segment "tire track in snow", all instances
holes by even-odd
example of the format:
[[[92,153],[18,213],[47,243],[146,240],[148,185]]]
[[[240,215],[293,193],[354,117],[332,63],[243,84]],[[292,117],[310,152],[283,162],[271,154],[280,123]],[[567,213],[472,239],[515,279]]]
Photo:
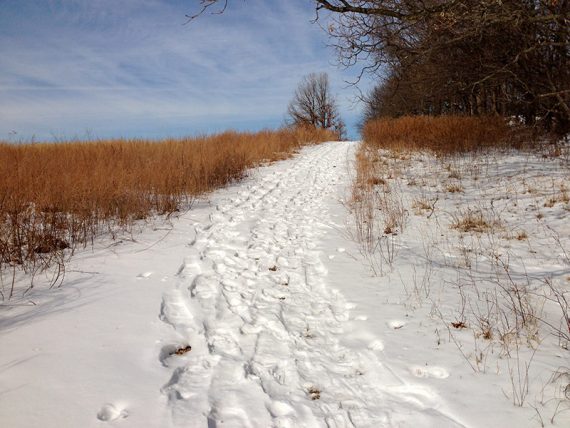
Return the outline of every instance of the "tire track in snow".
[[[327,287],[327,273],[316,247],[328,218],[323,198],[335,192],[339,180],[337,168],[345,168],[350,143],[329,143],[307,149],[285,169],[266,173],[257,184],[247,186],[231,200],[218,206],[211,215],[209,225],[196,225],[196,237],[178,273],[178,286],[164,294],[160,317],[175,329],[181,343],[191,343],[192,351],[180,356],[170,356],[176,345],[166,346],[160,356],[163,364],[173,370],[171,378],[161,391],[167,396],[174,426],[271,427],[326,426],[331,427],[426,426],[461,426],[439,411],[440,400],[427,388],[402,382],[378,358],[376,345],[357,350],[344,347],[340,343],[350,306],[341,294]]]

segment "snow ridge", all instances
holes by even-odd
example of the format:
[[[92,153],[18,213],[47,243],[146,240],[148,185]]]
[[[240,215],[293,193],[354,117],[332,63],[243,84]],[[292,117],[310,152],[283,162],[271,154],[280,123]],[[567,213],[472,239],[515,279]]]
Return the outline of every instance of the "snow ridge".
[[[160,357],[163,365],[173,370],[171,377],[162,390],[168,400],[174,426],[242,427],[294,427],[305,426],[354,427],[404,426],[441,427],[463,426],[441,410],[441,400],[428,387],[405,383],[382,363],[382,342],[376,339],[359,350],[341,345],[351,306],[340,293],[328,287],[327,271],[320,258],[319,239],[330,222],[324,200],[336,194],[340,178],[336,168],[345,168],[355,143],[335,142],[309,148],[285,169],[271,169],[258,183],[250,185],[232,199],[219,205],[207,225],[195,225],[196,235],[178,272],[176,286],[164,294],[160,317],[175,330],[179,342],[164,347]],[[190,344],[192,350],[176,356],[173,349]]]

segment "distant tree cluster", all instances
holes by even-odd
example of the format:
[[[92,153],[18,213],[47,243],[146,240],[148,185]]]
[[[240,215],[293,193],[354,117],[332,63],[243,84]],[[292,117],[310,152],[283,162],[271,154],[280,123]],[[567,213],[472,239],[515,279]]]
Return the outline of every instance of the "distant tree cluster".
[[[297,126],[311,126],[336,132],[340,139],[345,138],[345,125],[339,113],[336,101],[331,92],[328,76],[326,73],[311,73],[303,78],[296,90],[293,98],[289,104],[287,112],[291,124]]]
[[[332,22],[326,27],[335,42],[340,61],[345,65],[366,64],[363,71],[380,76],[379,83],[367,97],[366,118],[412,114],[434,115],[451,113],[470,115],[496,114],[522,117],[527,124],[538,124],[547,129],[565,133],[570,131],[570,0],[306,0],[315,6],[318,18],[323,11],[331,12]],[[199,0],[203,11],[216,4],[225,9],[229,0]]]

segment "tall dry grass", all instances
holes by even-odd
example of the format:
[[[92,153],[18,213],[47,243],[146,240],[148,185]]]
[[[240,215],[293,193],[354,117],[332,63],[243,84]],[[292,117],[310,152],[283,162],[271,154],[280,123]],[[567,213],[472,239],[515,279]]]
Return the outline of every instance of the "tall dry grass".
[[[520,147],[525,139],[532,141],[532,134],[527,130],[510,126],[504,118],[494,116],[484,117],[450,116],[406,116],[398,118],[384,118],[368,121],[363,128],[363,142],[356,153],[355,172],[350,203],[354,220],[356,236],[371,261],[376,260],[372,256],[378,251],[384,263],[391,266],[395,254],[393,245],[395,237],[402,233],[407,220],[407,212],[400,189],[388,179],[396,174],[395,165],[400,164],[404,165],[409,153],[415,151],[429,151],[441,157],[464,154],[494,148]],[[422,201],[424,209],[433,213],[436,202]],[[460,187],[448,187],[448,191],[461,191]],[[380,264],[374,269],[381,273],[384,267]],[[381,153],[380,149],[386,149],[391,153]]]
[[[92,142],[77,141],[53,144],[0,145],[0,272],[22,270],[33,273],[44,270],[70,253],[79,245],[86,245],[101,233],[128,227],[135,221],[154,214],[169,214],[190,203],[198,196],[243,177],[248,169],[262,163],[286,158],[303,145],[336,139],[332,133],[311,128],[298,128],[254,133],[227,132],[207,137],[172,139],[156,142],[141,140],[116,140]]]
[[[469,152],[494,147],[508,147],[519,146],[524,141],[531,141],[532,137],[528,130],[516,129],[508,125],[505,119],[497,116],[478,117],[458,116],[406,116],[398,118],[385,118],[373,120],[366,123],[363,129],[363,138],[366,143],[374,147],[400,151],[411,150],[428,150],[442,155]]]

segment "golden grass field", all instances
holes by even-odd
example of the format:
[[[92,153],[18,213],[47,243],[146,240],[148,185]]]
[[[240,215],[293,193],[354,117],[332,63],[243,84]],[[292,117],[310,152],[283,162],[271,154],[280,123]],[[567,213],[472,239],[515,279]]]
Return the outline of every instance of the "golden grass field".
[[[397,119],[383,118],[367,122],[363,129],[363,138],[367,145],[374,147],[399,151],[412,150],[427,150],[440,154],[462,153],[492,147],[510,146],[518,144],[523,140],[527,142],[532,139],[528,131],[521,128],[514,129],[508,125],[504,118],[496,116],[479,117],[457,116],[405,116]]]
[[[138,139],[88,142],[76,141],[46,144],[0,144],[0,270],[21,268],[27,271],[38,271],[52,264],[56,255],[66,249],[88,244],[101,233],[129,227],[133,222],[155,214],[170,214],[191,203],[194,198],[241,178],[247,173],[247,169],[260,164],[287,158],[303,145],[337,139],[331,132],[309,128],[285,129],[252,133],[228,131],[214,136],[150,141]]]

